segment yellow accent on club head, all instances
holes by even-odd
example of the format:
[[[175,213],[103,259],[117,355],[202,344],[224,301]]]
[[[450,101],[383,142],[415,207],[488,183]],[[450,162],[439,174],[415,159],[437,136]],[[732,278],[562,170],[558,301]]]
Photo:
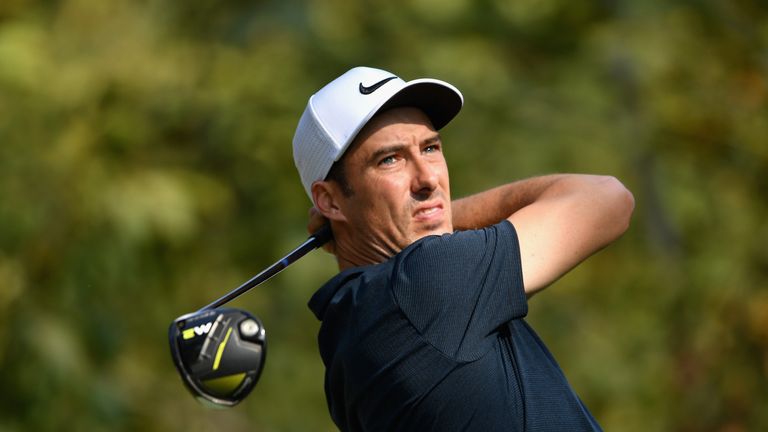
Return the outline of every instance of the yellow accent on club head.
[[[183,339],[185,340],[193,338],[195,335],[194,328],[191,328],[183,330],[182,335]]]
[[[225,347],[232,332],[232,328],[231,326],[228,330],[226,335],[224,341],[222,341],[218,347],[213,366],[214,371],[218,369],[223,352]]]
[[[231,395],[242,383],[247,373],[238,373],[222,377],[206,380],[201,382],[205,389],[212,394],[219,397],[226,397]]]

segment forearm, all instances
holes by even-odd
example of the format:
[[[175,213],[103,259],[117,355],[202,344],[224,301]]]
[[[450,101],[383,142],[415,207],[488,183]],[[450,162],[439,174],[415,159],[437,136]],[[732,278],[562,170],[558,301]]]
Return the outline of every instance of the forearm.
[[[521,180],[493,188],[452,202],[453,225],[455,230],[475,229],[492,225],[510,216],[519,210],[557,191],[556,184],[576,175],[568,174],[554,174]]]
[[[452,202],[454,229],[459,230],[486,227],[506,219],[514,224],[519,242],[523,280],[526,293],[530,296],[547,286],[591,255],[619,237],[628,227],[634,207],[634,199],[630,191],[614,177],[608,176],[569,174],[558,174],[526,179],[501,186]]]
[[[634,207],[634,199],[630,191],[614,177],[589,175],[569,175],[554,182],[532,203],[516,211],[508,219],[516,227],[520,248],[525,290],[529,296],[547,286],[585,259],[615,240],[627,230]]]

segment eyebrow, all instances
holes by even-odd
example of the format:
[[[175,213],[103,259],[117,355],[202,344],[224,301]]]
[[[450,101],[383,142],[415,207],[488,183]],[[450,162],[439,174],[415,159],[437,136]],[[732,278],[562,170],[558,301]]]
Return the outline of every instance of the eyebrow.
[[[373,152],[369,158],[369,162],[376,163],[383,155],[391,153],[395,153],[402,150],[408,146],[405,144],[395,144],[393,145],[387,146],[379,149]],[[441,141],[441,138],[439,134],[434,135],[422,141],[423,144],[432,144]]]

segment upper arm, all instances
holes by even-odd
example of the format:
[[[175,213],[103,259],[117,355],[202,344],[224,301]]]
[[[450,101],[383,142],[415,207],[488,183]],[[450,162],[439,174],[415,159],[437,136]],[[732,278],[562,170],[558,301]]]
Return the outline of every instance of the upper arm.
[[[524,287],[528,296],[548,286],[582,261],[616,239],[627,229],[634,204],[633,195],[614,177],[576,176],[541,197],[536,201],[512,214],[508,219],[516,228],[519,241]]]

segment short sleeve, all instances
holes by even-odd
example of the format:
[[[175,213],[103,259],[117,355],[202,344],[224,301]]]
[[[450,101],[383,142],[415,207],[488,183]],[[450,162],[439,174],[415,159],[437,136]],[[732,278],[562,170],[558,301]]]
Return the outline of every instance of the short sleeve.
[[[527,313],[527,302],[522,281],[519,245],[514,226],[506,220],[496,225],[479,230],[461,231],[441,236],[427,237],[415,243],[398,255],[393,271],[392,284],[393,295],[400,308],[422,337],[446,355],[458,360],[469,361],[476,359],[488,348],[500,326],[512,320],[524,317]]]

